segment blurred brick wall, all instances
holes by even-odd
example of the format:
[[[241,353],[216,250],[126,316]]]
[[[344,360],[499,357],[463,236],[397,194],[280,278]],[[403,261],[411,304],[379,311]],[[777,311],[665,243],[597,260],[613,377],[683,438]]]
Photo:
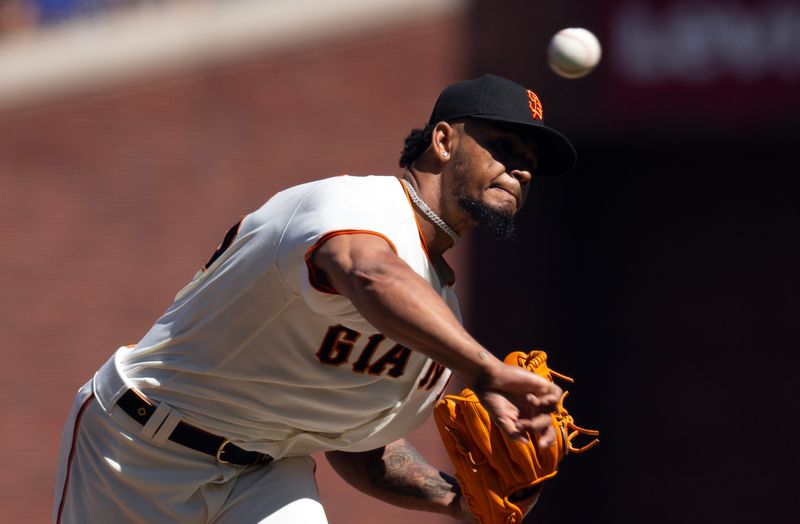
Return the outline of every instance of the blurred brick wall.
[[[465,19],[452,15],[444,19],[409,24],[247,59],[227,66],[177,72],[121,88],[0,114],[0,319],[0,382],[1,434],[0,511],[4,522],[48,522],[60,432],[75,391],[118,345],[137,341],[214,249],[229,226],[280,189],[299,182],[341,174],[399,173],[396,163],[406,132],[423,124],[442,85],[462,77],[466,62],[461,51]],[[325,460],[319,457],[319,481],[331,522],[403,522],[418,515],[373,502],[334,478]],[[447,462],[428,426],[417,434],[418,448],[431,454],[432,461],[443,466]],[[450,257],[465,283],[465,243]]]

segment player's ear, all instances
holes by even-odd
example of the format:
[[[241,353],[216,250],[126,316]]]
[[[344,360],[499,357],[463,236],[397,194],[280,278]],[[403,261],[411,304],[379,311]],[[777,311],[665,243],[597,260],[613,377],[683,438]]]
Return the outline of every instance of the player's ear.
[[[455,130],[451,124],[441,121],[434,126],[431,139],[431,148],[438,160],[445,164],[450,158],[454,149]]]

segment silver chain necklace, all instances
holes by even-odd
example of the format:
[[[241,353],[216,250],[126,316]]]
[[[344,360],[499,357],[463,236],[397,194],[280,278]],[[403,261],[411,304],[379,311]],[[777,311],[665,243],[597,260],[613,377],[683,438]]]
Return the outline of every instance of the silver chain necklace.
[[[441,219],[438,215],[434,213],[418,195],[410,182],[403,178],[401,181],[407,190],[412,201],[430,220],[450,236],[455,244],[457,242],[458,236],[456,232]]]

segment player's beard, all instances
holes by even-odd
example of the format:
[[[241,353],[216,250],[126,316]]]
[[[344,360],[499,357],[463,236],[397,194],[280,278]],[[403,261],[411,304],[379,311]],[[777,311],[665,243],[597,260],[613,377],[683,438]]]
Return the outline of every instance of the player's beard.
[[[479,224],[480,228],[491,233],[496,237],[503,240],[515,240],[516,228],[513,215],[494,208],[478,200],[463,197],[458,200],[460,207],[464,210]]]
[[[515,240],[516,228],[514,220],[514,214],[493,207],[479,200],[457,194],[457,201],[459,205],[478,225],[482,229],[493,234],[497,238],[504,240]],[[471,163],[458,148],[454,153],[453,160],[453,170],[460,180],[467,179],[473,168]]]

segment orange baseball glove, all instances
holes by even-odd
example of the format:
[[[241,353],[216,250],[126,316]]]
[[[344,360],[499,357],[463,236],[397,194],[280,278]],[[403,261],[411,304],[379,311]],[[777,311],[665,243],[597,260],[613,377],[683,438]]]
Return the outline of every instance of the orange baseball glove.
[[[582,453],[600,442],[596,438],[584,447],[574,447],[573,440],[580,434],[598,436],[599,432],[578,427],[563,405],[567,392],[561,397],[556,412],[550,415],[560,438],[546,450],[537,448],[537,436],[529,434],[529,442],[514,441],[503,431],[496,427],[472,390],[466,388],[458,395],[447,395],[437,403],[434,409],[434,417],[441,437],[456,471],[455,475],[470,510],[481,524],[518,524],[536,501],[537,485],[556,475],[560,460],[570,452]],[[510,353],[504,360],[506,364],[520,366],[553,382],[553,376],[566,381],[573,380],[550,369],[546,364],[547,355],[542,351]]]

